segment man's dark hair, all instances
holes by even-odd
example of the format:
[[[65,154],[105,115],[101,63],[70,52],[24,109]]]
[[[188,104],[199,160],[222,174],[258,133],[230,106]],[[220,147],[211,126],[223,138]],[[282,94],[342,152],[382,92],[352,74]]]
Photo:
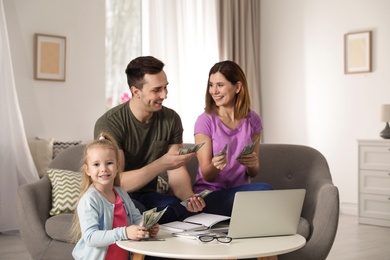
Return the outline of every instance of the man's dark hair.
[[[128,65],[125,71],[127,76],[127,82],[130,89],[132,85],[138,88],[138,89],[142,89],[144,83],[144,78],[145,74],[157,74],[163,70],[164,64],[163,62],[151,56],[142,56],[132,60]]]

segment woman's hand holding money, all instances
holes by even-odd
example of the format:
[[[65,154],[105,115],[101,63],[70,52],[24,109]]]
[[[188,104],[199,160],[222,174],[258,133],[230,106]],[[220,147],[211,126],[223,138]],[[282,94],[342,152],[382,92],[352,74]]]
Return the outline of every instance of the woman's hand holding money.
[[[226,156],[226,154],[223,154],[219,156],[214,156],[211,161],[215,168],[219,169],[217,170],[221,170],[225,169],[228,163]]]
[[[259,170],[259,161],[257,153],[253,152],[251,153],[243,156],[239,159],[237,159],[241,164],[247,167],[247,174],[251,177],[253,177],[257,175]]]

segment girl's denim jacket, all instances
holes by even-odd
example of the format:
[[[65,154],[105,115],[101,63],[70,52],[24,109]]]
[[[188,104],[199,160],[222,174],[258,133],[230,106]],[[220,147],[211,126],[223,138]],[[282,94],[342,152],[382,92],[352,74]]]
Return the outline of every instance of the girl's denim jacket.
[[[92,185],[91,185],[79,201],[77,209],[82,235],[81,239],[77,243],[72,253],[72,254],[75,259],[104,259],[109,245],[113,244],[117,241],[127,239],[125,227],[112,228],[114,213],[114,205],[101,195],[99,191]],[[119,187],[113,187],[121,198],[126,212],[128,225],[140,225],[142,220],[142,216],[126,192]]]

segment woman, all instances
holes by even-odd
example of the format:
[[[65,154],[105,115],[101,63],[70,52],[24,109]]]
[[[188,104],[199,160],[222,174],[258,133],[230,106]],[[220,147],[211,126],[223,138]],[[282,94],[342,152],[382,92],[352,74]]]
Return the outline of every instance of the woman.
[[[235,193],[241,191],[267,190],[272,189],[267,183],[251,183],[250,178],[256,176],[259,171],[259,163],[258,159],[259,145],[262,128],[261,118],[256,112],[252,110],[247,81],[244,73],[238,64],[232,61],[223,61],[216,64],[210,69],[206,94],[206,103],[205,112],[200,115],[195,124],[195,144],[206,143],[197,153],[199,164],[198,175],[193,187],[194,193],[199,193],[206,189],[213,191],[205,198],[206,206],[202,212],[226,215],[230,217]],[[244,150],[248,153],[241,156],[240,153]]]

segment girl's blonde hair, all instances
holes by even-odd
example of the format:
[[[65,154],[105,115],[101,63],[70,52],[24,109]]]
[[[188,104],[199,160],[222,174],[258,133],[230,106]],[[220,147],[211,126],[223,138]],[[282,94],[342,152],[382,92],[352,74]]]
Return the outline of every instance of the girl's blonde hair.
[[[85,147],[81,164],[82,165],[80,171],[82,175],[82,180],[80,186],[80,193],[77,205],[80,199],[88,189],[93,182],[91,178],[87,174],[86,170],[88,163],[88,152],[92,149],[96,147],[104,148],[106,149],[110,149],[114,151],[118,170],[122,168],[118,165],[119,161],[119,148],[114,138],[108,134],[102,131],[97,139],[92,142]],[[81,230],[80,223],[77,212],[77,206],[74,213],[72,225],[70,231],[70,239],[72,243],[77,243],[80,238],[81,238],[82,234]],[[114,186],[120,186],[120,176],[118,171],[114,180]]]

